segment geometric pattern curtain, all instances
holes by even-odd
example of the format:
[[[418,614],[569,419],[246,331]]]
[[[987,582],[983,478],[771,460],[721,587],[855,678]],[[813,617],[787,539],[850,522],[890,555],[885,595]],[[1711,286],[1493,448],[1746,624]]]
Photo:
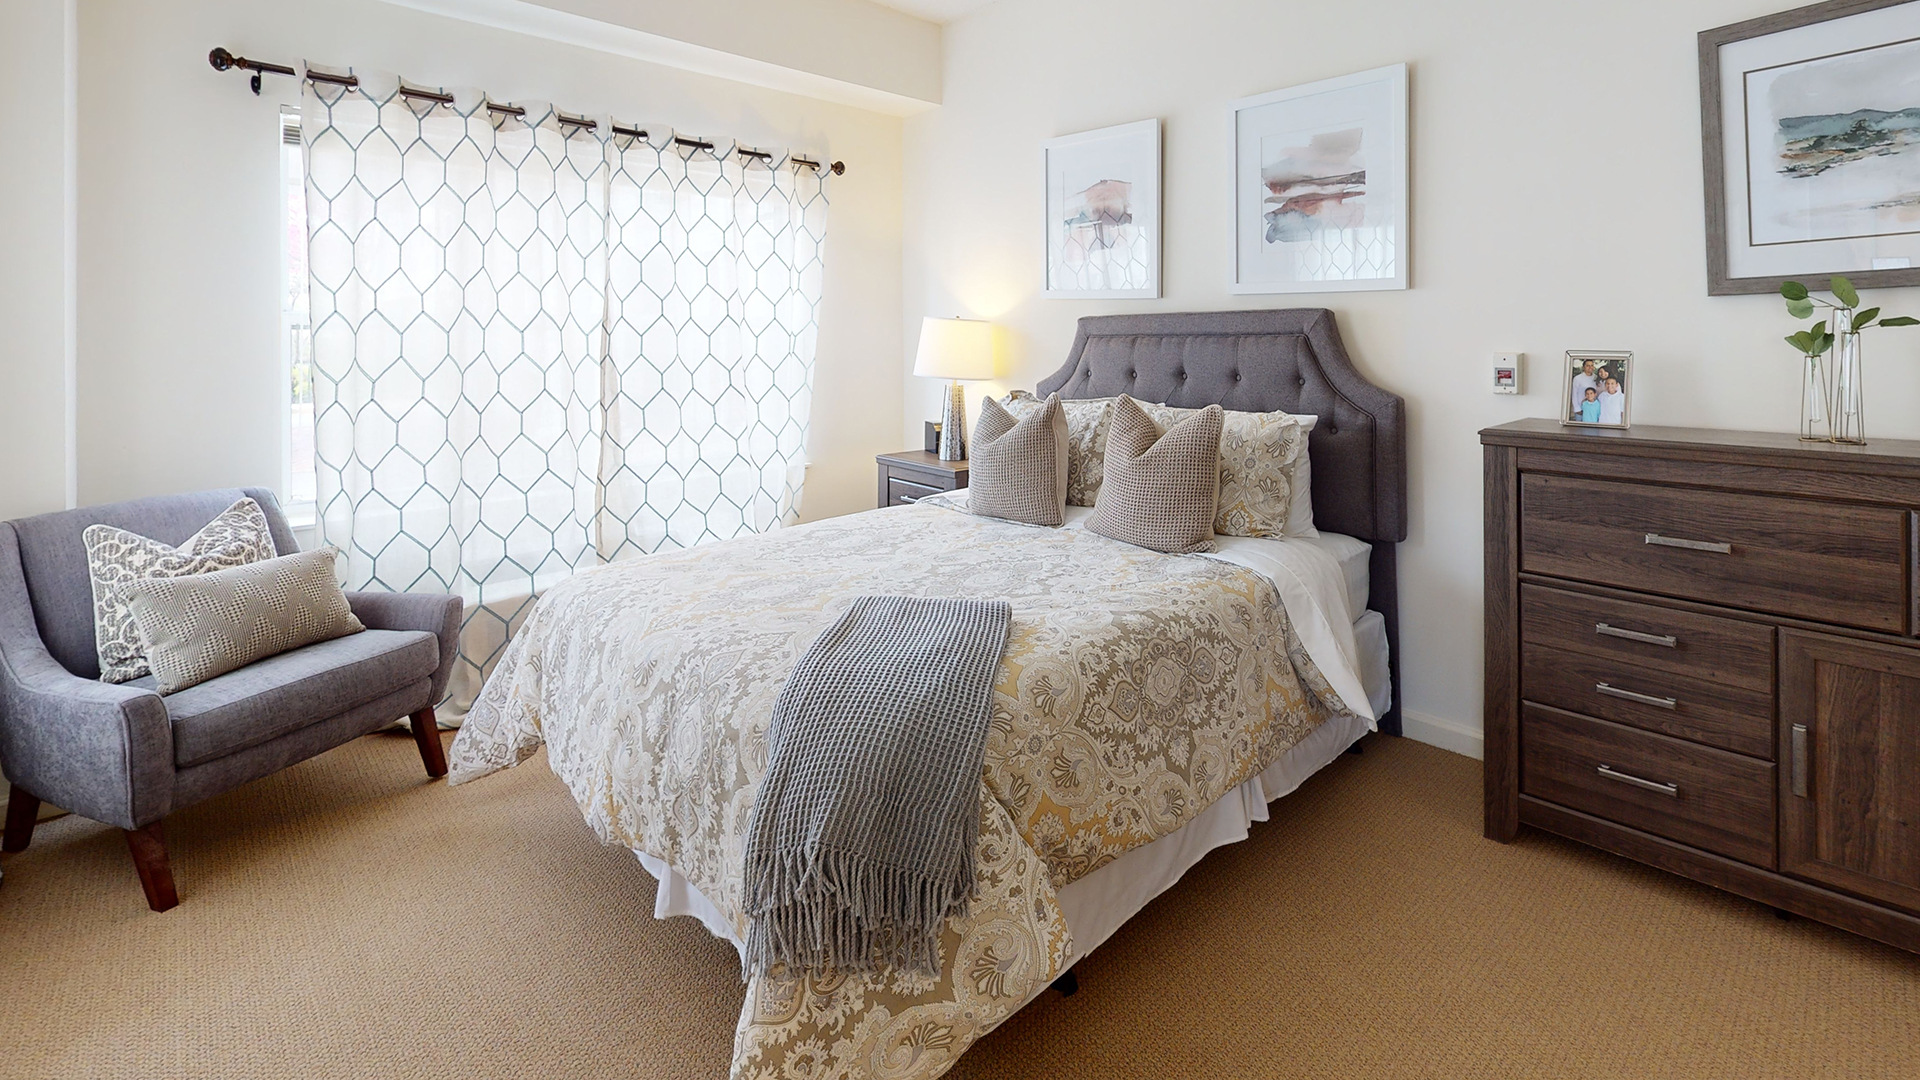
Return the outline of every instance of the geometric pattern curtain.
[[[398,79],[356,71],[358,87],[305,81],[301,124],[306,151],[318,537],[344,551],[349,588],[455,592],[468,603],[449,709],[463,713],[540,591],[586,565],[758,531],[795,520],[800,504],[827,205],[821,176],[777,151],[687,147],[663,129],[643,140],[613,134],[607,117],[593,129],[564,123],[549,104],[517,102],[521,116],[490,110],[481,93],[455,90],[451,104],[400,95]]]

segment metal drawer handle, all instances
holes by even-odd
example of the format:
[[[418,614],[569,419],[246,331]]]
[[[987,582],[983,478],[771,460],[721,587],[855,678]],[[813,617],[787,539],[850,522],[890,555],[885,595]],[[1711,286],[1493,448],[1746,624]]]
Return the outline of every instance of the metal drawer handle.
[[[1610,766],[1602,764],[1597,769],[1599,775],[1671,797],[1678,797],[1678,789],[1676,784],[1655,782],[1614,770]]]
[[[1656,533],[1645,533],[1643,542],[1648,545],[1661,546],[1708,552],[1732,554],[1732,545],[1728,543],[1718,543],[1666,537]]]
[[[1614,627],[1604,622],[1595,623],[1595,633],[1669,648],[1677,647],[1677,638],[1672,635],[1656,635]]]
[[[927,496],[911,496],[903,494],[898,497],[902,503],[907,504],[916,503]]]
[[[1808,797],[1808,774],[1809,728],[1803,724],[1792,724],[1791,729],[1791,791],[1794,796],[1802,798]]]
[[[1595,692],[1602,694],[1670,710],[1677,709],[1677,699],[1672,697],[1657,697],[1614,687],[1604,682],[1595,683]]]

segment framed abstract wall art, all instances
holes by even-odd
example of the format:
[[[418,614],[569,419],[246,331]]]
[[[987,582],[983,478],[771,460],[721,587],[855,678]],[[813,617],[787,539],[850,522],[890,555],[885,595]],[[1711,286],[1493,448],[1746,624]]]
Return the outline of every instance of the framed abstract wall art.
[[[1699,43],[1709,294],[1774,292],[1788,278],[1845,275],[1861,288],[1920,284],[1920,0],[1835,0],[1702,32]]]
[[[1052,298],[1158,298],[1161,294],[1161,137],[1159,120],[1151,119],[1055,138],[1044,143],[1046,257],[1043,295]]]
[[[1405,289],[1409,284],[1408,68],[1403,63],[1238,100],[1231,107],[1234,226],[1232,293],[1286,293]]]

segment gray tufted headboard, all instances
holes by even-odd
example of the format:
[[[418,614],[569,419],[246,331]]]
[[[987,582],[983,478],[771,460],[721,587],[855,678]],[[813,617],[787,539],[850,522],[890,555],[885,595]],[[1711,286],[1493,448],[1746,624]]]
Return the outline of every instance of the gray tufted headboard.
[[[1380,729],[1398,735],[1400,703],[1396,568],[1393,545],[1408,535],[1405,410],[1402,398],[1369,382],[1351,365],[1329,309],[1304,309],[1178,313],[1082,317],[1066,365],[1037,384],[1040,397],[1058,391],[1064,400],[1128,394],[1140,400],[1193,408],[1213,404],[1240,411],[1283,410],[1321,418],[1309,438],[1315,523],[1318,528],[1352,535],[1373,544],[1369,607],[1382,613],[1387,623],[1394,702]]]

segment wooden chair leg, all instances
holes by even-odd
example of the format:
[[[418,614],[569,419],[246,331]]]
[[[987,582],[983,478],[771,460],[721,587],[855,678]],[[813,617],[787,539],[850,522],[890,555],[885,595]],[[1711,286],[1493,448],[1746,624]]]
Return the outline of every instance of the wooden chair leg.
[[[5,826],[4,839],[0,841],[0,851],[15,853],[23,851],[28,847],[35,827],[41,800],[17,786],[11,786],[10,791]]]
[[[410,718],[411,728],[427,772],[433,778],[444,777],[448,772],[443,745],[441,741],[434,709],[429,707],[412,714]]]
[[[177,906],[178,899],[165,846],[162,823],[156,822],[141,829],[125,831],[127,842],[150,907],[155,912],[163,912]]]

